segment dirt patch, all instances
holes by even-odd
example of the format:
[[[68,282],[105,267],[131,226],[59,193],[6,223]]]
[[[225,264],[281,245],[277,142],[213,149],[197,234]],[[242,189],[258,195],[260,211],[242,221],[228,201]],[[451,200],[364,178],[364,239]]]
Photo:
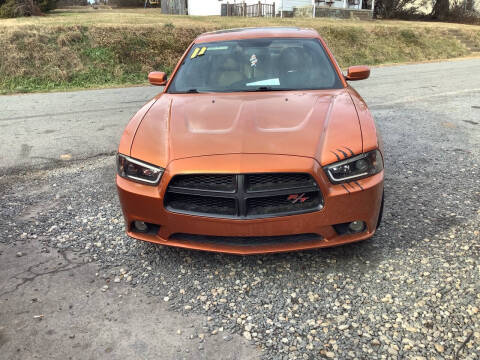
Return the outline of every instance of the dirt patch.
[[[98,275],[98,266],[87,262],[80,252],[65,251],[61,252],[44,248],[39,241],[31,240],[18,241],[14,246],[0,243],[0,272],[3,276],[0,280],[0,318],[2,322],[0,329],[0,348],[6,359],[18,359],[43,358],[48,359],[89,358],[103,358],[107,356],[113,359],[155,359],[159,356],[168,359],[209,359],[219,357],[223,359],[259,359],[259,352],[238,335],[229,335],[225,332],[214,335],[204,332],[203,323],[207,319],[197,315],[183,316],[168,309],[164,301],[145,296],[141,291],[116,282],[107,274]]]
[[[8,340],[6,336],[3,332],[3,328],[0,328],[0,347],[1,347],[5,344],[6,344]]]

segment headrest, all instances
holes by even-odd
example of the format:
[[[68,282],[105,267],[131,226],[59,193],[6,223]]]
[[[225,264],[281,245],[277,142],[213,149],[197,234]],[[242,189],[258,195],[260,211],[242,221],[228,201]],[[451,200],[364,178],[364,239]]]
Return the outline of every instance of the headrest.
[[[289,47],[281,51],[280,58],[281,65],[285,70],[298,69],[302,67],[304,62],[304,52],[302,48],[298,47]]]
[[[232,56],[229,56],[224,59],[222,59],[223,61],[220,66],[222,70],[235,71],[233,70],[238,71],[239,69],[239,64],[236,58]]]

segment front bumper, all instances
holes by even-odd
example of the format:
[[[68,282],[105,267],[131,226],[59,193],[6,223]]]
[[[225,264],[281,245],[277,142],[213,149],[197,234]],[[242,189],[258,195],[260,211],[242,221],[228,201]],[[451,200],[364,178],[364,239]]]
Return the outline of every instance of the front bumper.
[[[127,228],[127,234],[133,238],[165,245],[201,250],[239,254],[250,254],[280,252],[335,246],[367,239],[375,232],[381,204],[383,189],[383,172],[368,178],[346,184],[334,185],[329,182],[323,170],[314,159],[295,156],[250,154],[231,154],[182,159],[173,161],[168,165],[159,185],[155,187],[136,183],[117,176],[117,188]],[[232,173],[263,173],[265,172],[304,172],[312,174],[323,194],[324,206],[322,210],[304,214],[269,218],[244,220],[206,217],[168,212],[163,205],[163,198],[170,179],[175,175],[181,174]],[[225,237],[280,237],[300,234],[319,234],[316,238],[309,237],[302,241],[256,244],[250,241],[246,244],[205,241],[198,240],[202,236]],[[366,229],[362,233],[339,235],[332,225],[349,222],[359,220],[366,222]],[[132,223],[137,220],[159,225],[158,232],[152,233],[133,232]],[[177,234],[188,234],[195,235],[182,238]]]

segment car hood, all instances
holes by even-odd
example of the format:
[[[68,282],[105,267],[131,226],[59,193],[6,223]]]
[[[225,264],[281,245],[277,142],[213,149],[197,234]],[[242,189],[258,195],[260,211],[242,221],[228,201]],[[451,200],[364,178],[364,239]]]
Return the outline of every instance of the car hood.
[[[163,167],[173,160],[190,157],[226,154],[280,154],[316,158],[322,165],[362,152],[362,136],[357,114],[349,93],[344,89],[327,91],[269,92],[214,94],[163,94],[149,110],[138,127],[131,148],[131,156]]]

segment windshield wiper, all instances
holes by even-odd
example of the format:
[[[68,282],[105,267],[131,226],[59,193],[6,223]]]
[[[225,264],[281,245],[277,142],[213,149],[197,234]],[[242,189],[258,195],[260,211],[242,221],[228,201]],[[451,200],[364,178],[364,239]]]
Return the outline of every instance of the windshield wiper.
[[[189,89],[185,91],[174,91],[171,93],[178,94],[195,93],[199,93],[201,92],[196,89],[197,88],[192,88],[190,89]]]
[[[247,91],[259,92],[266,91],[285,91],[290,90],[292,89],[281,88],[277,88],[269,86],[261,86],[254,89],[248,90]]]

